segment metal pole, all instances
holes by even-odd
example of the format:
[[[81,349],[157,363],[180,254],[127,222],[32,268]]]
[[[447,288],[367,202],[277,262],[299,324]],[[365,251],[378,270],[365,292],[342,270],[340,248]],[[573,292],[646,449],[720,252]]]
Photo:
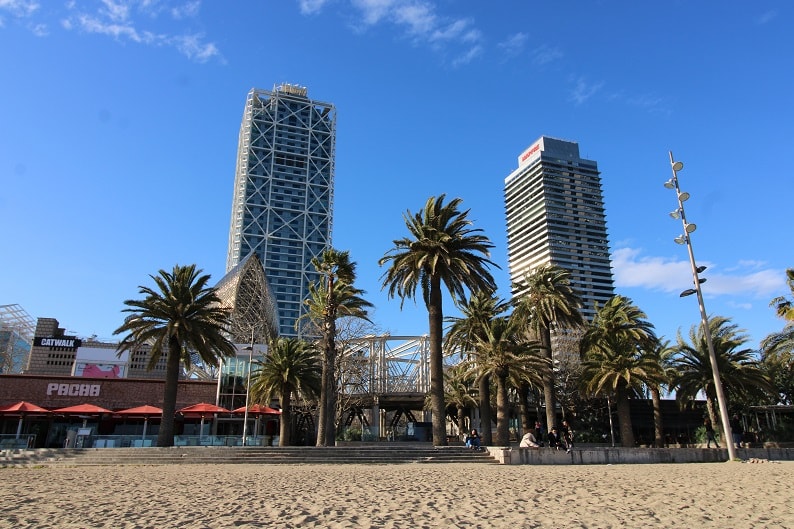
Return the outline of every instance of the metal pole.
[[[700,312],[704,335],[706,340],[712,371],[714,385],[720,413],[721,422],[726,439],[724,439],[728,449],[729,460],[733,461],[737,458],[727,404],[722,385],[707,314],[705,307],[690,235],[687,229],[687,223],[677,175],[672,151],[669,151],[670,160],[681,219],[684,227],[684,235],[687,248]]]
[[[607,397],[608,413],[610,429],[611,445],[614,449],[615,443],[613,423],[612,415],[611,410],[610,398],[608,394]]]
[[[249,408],[251,375],[254,345],[254,331],[252,327],[252,332],[251,343],[249,351],[249,359],[247,369],[247,374],[246,393],[244,417],[242,440],[242,446],[246,446],[247,429]]]

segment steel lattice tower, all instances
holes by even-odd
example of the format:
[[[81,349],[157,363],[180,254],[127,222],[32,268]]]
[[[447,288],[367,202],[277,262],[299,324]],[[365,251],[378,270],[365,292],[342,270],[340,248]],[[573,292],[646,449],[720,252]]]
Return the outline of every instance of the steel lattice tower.
[[[310,261],[331,246],[336,114],[333,105],[308,99],[306,88],[284,83],[270,91],[253,89],[248,93],[238,141],[238,152],[226,268],[227,273],[249,254],[255,253],[262,262],[278,307],[280,336],[298,336],[294,322],[306,311],[302,301],[307,297],[309,284],[318,278]]]

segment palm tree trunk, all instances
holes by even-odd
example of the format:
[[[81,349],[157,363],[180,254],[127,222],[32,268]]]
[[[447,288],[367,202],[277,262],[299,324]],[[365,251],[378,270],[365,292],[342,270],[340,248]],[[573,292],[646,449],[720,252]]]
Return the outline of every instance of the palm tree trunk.
[[[658,448],[664,447],[664,437],[661,407],[660,391],[658,386],[651,386],[650,391],[652,400],[654,424],[654,446]]]
[[[482,441],[484,445],[492,445],[492,423],[490,399],[490,377],[486,375],[481,378],[479,382],[479,405],[481,424],[480,426],[481,430]]]
[[[433,441],[433,446],[443,446],[447,445],[446,436],[446,412],[444,396],[443,375],[443,356],[442,349],[443,327],[443,311],[441,285],[440,277],[434,274],[430,280],[430,286],[429,299],[427,304],[429,321],[429,348],[430,382]]]
[[[556,403],[554,381],[553,359],[550,330],[546,328],[541,331],[541,346],[548,361],[548,363],[544,370],[543,377],[543,381],[544,399],[546,407],[546,426],[549,433],[556,424]]]
[[[160,428],[158,433],[157,444],[158,447],[169,447],[173,446],[174,440],[174,422],[176,410],[180,364],[180,345],[178,341],[173,338],[169,340],[166,367],[164,390],[163,410]]]
[[[520,418],[521,420],[522,432],[528,432],[533,429],[534,425],[531,421],[529,407],[529,400],[530,388],[528,383],[522,381],[518,389]]]
[[[721,421],[716,408],[714,399],[707,392],[706,399],[706,405],[707,411],[710,421],[714,428],[716,433],[719,435],[719,439],[725,439],[724,433]],[[730,442],[726,440],[725,443]]]
[[[336,356],[335,341],[335,318],[327,315],[324,322],[323,337],[323,354],[321,388],[319,407],[318,432],[316,446],[335,446],[336,406],[336,394],[335,361]]]
[[[629,396],[622,392],[618,395],[616,405],[620,431],[621,445],[625,447],[634,447],[635,443],[632,426],[630,411],[630,401],[628,397]]]
[[[458,404],[457,409],[457,421],[458,431],[459,437],[468,430],[465,424],[465,420],[464,407]]]
[[[508,412],[507,375],[507,371],[496,374],[497,382],[497,431],[496,446],[509,446],[509,417]]]
[[[321,387],[320,394],[318,400],[318,421],[316,447],[327,446],[326,439],[326,422],[328,402],[327,382],[328,360],[327,348],[325,345],[325,340],[323,340],[323,353],[322,364]]]
[[[282,392],[280,399],[281,410],[282,412],[280,418],[280,433],[279,446],[290,446],[291,416],[291,394],[292,392],[290,388],[285,388]]]

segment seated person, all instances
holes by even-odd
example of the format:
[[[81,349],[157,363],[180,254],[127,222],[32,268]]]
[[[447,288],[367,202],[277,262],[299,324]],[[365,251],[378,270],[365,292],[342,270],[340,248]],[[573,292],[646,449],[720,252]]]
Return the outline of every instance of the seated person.
[[[533,432],[529,430],[522,438],[519,446],[523,448],[539,448],[540,446]]]
[[[548,446],[555,449],[559,450],[562,446],[562,442],[559,435],[557,428],[554,426],[548,434]]]
[[[466,439],[466,447],[476,449],[474,450],[479,450],[481,446],[480,437],[476,429],[472,429],[469,435]]]

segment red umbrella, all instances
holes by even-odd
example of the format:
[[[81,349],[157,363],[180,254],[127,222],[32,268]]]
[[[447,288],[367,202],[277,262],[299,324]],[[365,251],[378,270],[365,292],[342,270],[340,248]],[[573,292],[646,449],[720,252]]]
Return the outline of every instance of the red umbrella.
[[[200,432],[203,432],[204,422],[205,415],[217,413],[230,413],[230,410],[222,407],[207,403],[200,403],[177,410],[184,415],[200,415],[201,419]]]
[[[230,413],[230,410],[225,408],[208,403],[199,403],[177,410],[183,414],[191,414],[196,415],[200,414],[202,415],[218,413]]]
[[[84,416],[93,415],[112,414],[112,411],[89,403],[82,404],[53,410],[53,413],[62,414],[83,416],[83,427],[85,428],[87,424],[87,417]]]
[[[0,407],[0,413],[6,414],[29,413],[50,413],[50,410],[46,409],[34,404],[25,401],[21,401],[14,404]]]
[[[26,414],[45,414],[50,413],[50,411],[34,404],[25,401],[21,401],[7,406],[0,407],[0,414],[9,415],[19,415],[19,420],[16,435],[16,439],[20,438],[24,418]]]
[[[132,416],[143,416],[144,420],[142,439],[145,439],[146,435],[149,416],[155,416],[162,415],[162,410],[163,409],[148,405],[145,405],[117,411],[116,414]]]
[[[89,403],[82,404],[53,410],[53,413],[79,415],[87,415],[112,414],[112,411]]]
[[[115,414],[127,415],[132,416],[141,416],[145,417],[157,415],[162,415],[162,409],[160,408],[148,405],[145,405],[136,407],[117,411],[116,410]]]
[[[248,408],[248,412],[252,414],[273,415],[277,415],[281,414],[281,411],[270,407],[257,404],[254,404]],[[245,413],[246,408],[244,406],[233,410],[233,413]]]

